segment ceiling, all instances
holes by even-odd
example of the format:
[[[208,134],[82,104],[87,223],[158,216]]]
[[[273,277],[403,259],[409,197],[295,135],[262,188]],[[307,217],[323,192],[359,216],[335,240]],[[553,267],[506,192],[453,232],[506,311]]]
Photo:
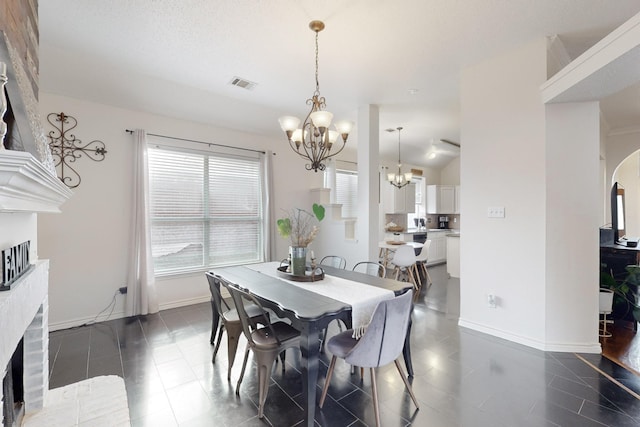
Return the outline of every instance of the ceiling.
[[[40,51],[40,89],[46,92],[261,134],[285,139],[276,120],[283,115],[307,115],[306,101],[315,89],[314,33],[307,26],[312,19],[324,20],[327,28],[319,34],[319,88],[336,120],[344,118],[356,120],[358,107],[370,104],[379,105],[381,157],[396,160],[399,134],[384,129],[403,127],[401,134],[403,161],[439,168],[448,163],[453,157],[441,154],[450,144],[437,144],[442,139],[462,144],[459,126],[459,70],[502,52],[546,36],[558,35],[573,59],[640,10],[639,0],[468,0],[135,0],[104,0],[96,3],[83,0],[39,1]],[[640,124],[640,89],[632,88],[602,101],[603,115],[612,128],[628,128]],[[257,84],[252,90],[241,89],[228,83],[236,76]],[[432,142],[440,152],[434,159],[426,159]]]

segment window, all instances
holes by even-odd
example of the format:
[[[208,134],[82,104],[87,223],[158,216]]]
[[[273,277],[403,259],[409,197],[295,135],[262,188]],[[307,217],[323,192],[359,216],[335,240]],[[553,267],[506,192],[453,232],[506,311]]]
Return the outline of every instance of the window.
[[[336,203],[342,204],[342,216],[348,218],[357,217],[358,204],[357,199],[358,176],[356,172],[341,170],[336,170]]]
[[[178,151],[174,149],[149,147],[150,209],[152,251],[156,275],[168,275],[182,272],[203,270],[215,266],[259,262],[263,262],[263,235],[264,231],[262,202],[261,163],[258,158],[231,157],[225,155],[191,151]]]

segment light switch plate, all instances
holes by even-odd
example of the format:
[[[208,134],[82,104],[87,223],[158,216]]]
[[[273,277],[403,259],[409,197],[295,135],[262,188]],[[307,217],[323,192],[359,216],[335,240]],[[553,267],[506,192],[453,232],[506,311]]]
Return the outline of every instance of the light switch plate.
[[[505,208],[503,207],[489,207],[488,210],[488,217],[491,218],[504,218],[505,216]]]

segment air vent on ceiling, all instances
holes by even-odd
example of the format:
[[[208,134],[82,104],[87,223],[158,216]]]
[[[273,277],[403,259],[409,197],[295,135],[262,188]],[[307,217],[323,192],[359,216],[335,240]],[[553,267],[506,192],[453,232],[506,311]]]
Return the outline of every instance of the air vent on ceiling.
[[[257,85],[258,84],[239,77],[233,77],[233,78],[230,82],[230,84],[247,90],[253,90]]]

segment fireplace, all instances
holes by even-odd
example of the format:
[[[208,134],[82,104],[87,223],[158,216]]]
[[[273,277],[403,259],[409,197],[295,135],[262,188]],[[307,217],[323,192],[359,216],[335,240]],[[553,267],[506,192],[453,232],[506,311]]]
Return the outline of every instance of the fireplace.
[[[19,53],[11,46],[4,34],[0,30],[0,71],[6,71],[6,79],[2,78],[2,99],[5,95],[10,106],[11,144],[5,145],[0,137],[0,249],[11,248],[26,241],[31,241],[30,258],[34,264],[26,273],[13,282],[10,290],[0,292],[0,377],[13,384],[7,384],[7,395],[3,386],[0,400],[13,408],[12,400],[22,401],[25,415],[39,411],[43,406],[48,388],[48,288],[49,265],[48,260],[37,260],[37,213],[60,213],[60,207],[73,193],[57,178],[42,126],[37,100],[21,61]],[[10,408],[4,416],[17,423]],[[5,146],[11,148],[19,148],[26,151],[4,150]],[[24,373],[14,375],[14,367]],[[0,131],[5,129],[0,116]],[[20,134],[19,145],[15,140]],[[0,111],[4,104],[0,99]]]
[[[6,374],[2,381],[2,394],[3,398],[2,407],[2,415],[3,427],[12,427],[21,425],[21,421],[24,415],[24,385],[23,381],[24,375],[24,357],[23,359],[24,349],[23,340],[21,340],[9,363],[6,368]]]
[[[0,294],[0,330],[0,365],[2,369],[0,377],[4,378],[2,398],[3,404],[3,426],[18,425],[20,414],[38,411],[42,408],[48,388],[48,299],[47,295],[48,281],[48,261],[39,261],[31,270],[17,281],[17,285],[9,291]],[[24,402],[23,406],[18,408],[18,413],[14,412],[16,402]]]

